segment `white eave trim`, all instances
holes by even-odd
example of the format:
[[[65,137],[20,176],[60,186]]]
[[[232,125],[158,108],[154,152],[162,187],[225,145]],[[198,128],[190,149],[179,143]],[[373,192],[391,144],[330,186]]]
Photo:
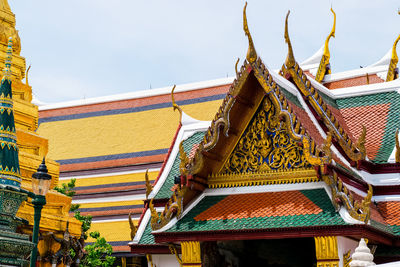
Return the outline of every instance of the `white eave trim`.
[[[179,152],[179,146],[181,141],[185,140],[193,135],[198,132],[202,131],[206,131],[211,124],[211,121],[199,121],[196,123],[191,123],[186,125],[182,125],[176,138],[174,145],[165,165],[164,169],[159,178],[152,191],[148,197],[149,200],[155,197],[164,183],[167,177]]]

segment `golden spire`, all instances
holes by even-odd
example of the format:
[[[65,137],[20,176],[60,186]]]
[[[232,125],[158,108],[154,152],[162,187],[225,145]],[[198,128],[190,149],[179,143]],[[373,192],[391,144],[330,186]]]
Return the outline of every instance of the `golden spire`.
[[[326,69],[329,63],[330,58],[329,45],[329,41],[331,37],[335,37],[336,19],[336,14],[332,8],[330,9],[334,16],[334,21],[332,29],[330,33],[326,39],[322,58],[321,59],[317,74],[315,79],[319,82],[321,82],[326,74],[330,74],[331,73],[330,69]]]
[[[397,66],[398,60],[398,56],[396,50],[397,43],[398,43],[400,39],[400,34],[397,39],[395,41],[393,45],[392,52],[392,57],[389,66],[386,82],[391,81],[392,81],[397,78],[396,75],[395,70]]]
[[[174,91],[176,87],[176,85],[174,85],[171,92],[171,96],[173,109],[174,111],[177,110],[179,111],[180,115],[180,123],[182,119],[182,108],[177,105],[174,98]]]
[[[249,45],[248,50],[246,57],[249,63],[252,63],[256,61],[257,59],[257,55],[252,38],[248,27],[246,12],[247,3],[246,1],[243,11],[243,28],[245,33],[248,38]]]
[[[288,19],[290,12],[290,10],[288,10],[288,12],[286,16],[285,25],[285,31],[284,38],[285,36],[285,41],[288,45],[288,54],[285,63],[286,67],[289,68],[293,67],[295,65],[295,61],[292,47],[288,31]]]
[[[6,52],[5,66],[3,70],[3,76],[2,80],[6,80],[4,79],[10,80],[11,76],[11,68],[12,54],[12,50],[13,42],[12,37],[9,37],[8,42],[8,44]]]

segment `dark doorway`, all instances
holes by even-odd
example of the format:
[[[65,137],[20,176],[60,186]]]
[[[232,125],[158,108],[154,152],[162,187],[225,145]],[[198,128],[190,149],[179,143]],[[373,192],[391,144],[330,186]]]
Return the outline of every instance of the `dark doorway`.
[[[241,267],[254,266],[277,267],[310,267],[316,264],[315,247],[314,239],[310,238],[300,238],[296,239],[264,240],[250,240],[228,241],[206,242],[202,242],[202,261],[204,267]]]

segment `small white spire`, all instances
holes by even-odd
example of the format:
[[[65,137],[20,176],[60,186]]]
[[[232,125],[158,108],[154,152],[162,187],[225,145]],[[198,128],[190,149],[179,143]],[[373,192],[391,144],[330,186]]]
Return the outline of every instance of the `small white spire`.
[[[358,246],[355,250],[355,251],[352,255],[352,260],[350,263],[350,267],[360,267],[371,266],[375,266],[375,262],[374,264],[373,259],[374,258],[363,237],[361,239]]]

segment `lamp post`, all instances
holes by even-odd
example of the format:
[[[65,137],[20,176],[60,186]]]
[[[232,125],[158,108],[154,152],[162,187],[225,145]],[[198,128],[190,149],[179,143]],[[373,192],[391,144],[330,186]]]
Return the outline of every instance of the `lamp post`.
[[[30,267],[34,267],[36,266],[38,238],[39,231],[39,227],[41,216],[41,211],[43,207],[46,203],[46,199],[45,196],[50,186],[51,181],[51,177],[48,173],[47,167],[45,163],[45,157],[37,170],[37,172],[32,175],[32,187],[34,195],[32,199],[32,203],[34,207],[34,222],[32,238],[32,242],[34,243],[34,247],[31,254]]]

